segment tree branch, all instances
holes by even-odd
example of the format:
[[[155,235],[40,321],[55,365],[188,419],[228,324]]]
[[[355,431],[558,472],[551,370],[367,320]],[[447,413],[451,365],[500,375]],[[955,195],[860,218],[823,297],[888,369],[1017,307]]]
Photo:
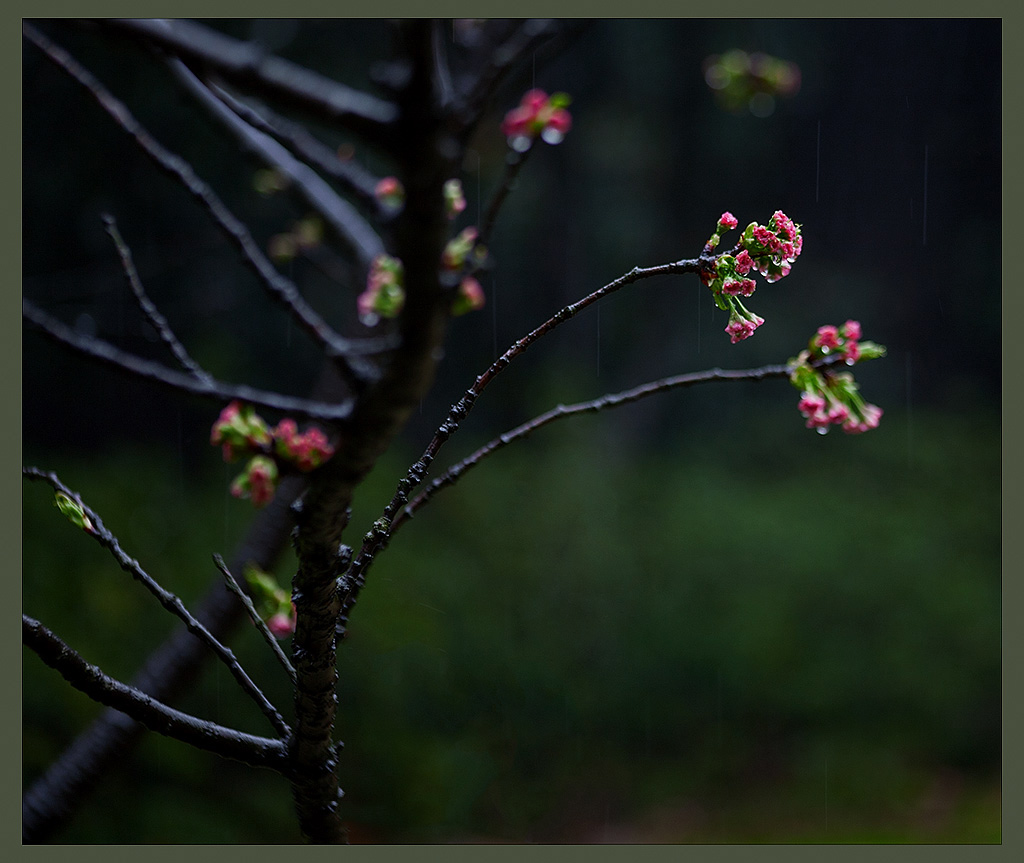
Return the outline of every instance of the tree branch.
[[[360,550],[342,580],[343,613],[339,620],[339,633],[343,633],[349,611],[354,605],[365,581],[365,572],[376,555],[386,546],[390,536],[392,523],[401,508],[407,504],[409,495],[423,480],[436,454],[459,426],[487,385],[517,357],[536,341],[602,298],[630,284],[653,276],[682,273],[698,273],[707,262],[699,258],[678,261],[647,268],[637,267],[578,301],[565,307],[510,347],[479,377],[460,400],[454,405],[420,458],[409,469],[383,513],[365,537]]]
[[[351,415],[353,400],[347,399],[339,404],[328,404],[255,389],[246,385],[227,384],[214,379],[198,380],[192,376],[128,353],[100,339],[80,334],[36,306],[29,299],[23,299],[23,314],[26,319],[35,324],[51,339],[84,355],[165,387],[220,401],[238,400],[291,415],[338,424],[343,422]]]
[[[37,654],[44,663],[58,671],[71,685],[95,701],[121,711],[151,730],[198,748],[257,767],[267,767],[282,772],[286,770],[285,746],[282,741],[249,735],[175,710],[135,688],[108,676],[97,667],[88,663],[57,636],[36,620],[23,614],[23,643]]]
[[[367,373],[366,368],[354,369],[348,366],[347,357],[374,352],[378,349],[377,339],[367,345],[339,336],[307,303],[293,283],[274,268],[255,242],[246,226],[232,214],[208,185],[200,179],[185,160],[167,150],[142,127],[124,104],[115,98],[95,77],[64,50],[27,23],[22,26],[25,36],[44,52],[45,56],[81,84],[121,128],[132,137],[147,156],[162,170],[178,181],[199,202],[225,234],[231,239],[271,296],[287,308],[302,328],[356,381],[362,381]]]
[[[226,80],[274,99],[337,127],[348,129],[371,143],[386,145],[392,140],[398,111],[394,104],[356,90],[278,57],[268,56],[258,44],[238,41],[199,24],[178,20],[144,19],[101,19],[96,23],[113,32],[119,32],[158,47],[188,62],[220,75]]]
[[[229,590],[238,597],[250,619],[270,647],[276,658],[289,676],[293,684],[296,682],[296,672],[290,661],[281,648],[278,642],[256,610],[255,606],[250,598],[238,583],[219,554],[213,554],[213,561],[222,574]]]
[[[587,413],[593,413],[622,406],[662,392],[714,381],[758,381],[771,378],[788,377],[791,371],[790,365],[770,365],[754,369],[742,370],[724,370],[717,368],[706,371],[678,375],[646,383],[615,394],[606,394],[596,399],[569,405],[560,405],[496,437],[462,460],[454,464],[433,480],[410,502],[399,510],[391,525],[391,535],[429,501],[439,491],[454,484],[467,472],[489,456],[515,441],[526,437],[536,430],[556,421]]]
[[[320,141],[301,125],[278,115],[262,104],[258,109],[242,101],[224,87],[207,82],[214,93],[233,111],[250,125],[272,137],[303,161],[315,167],[317,171],[336,180],[349,192],[379,215],[384,215],[385,211],[378,203],[375,197],[375,189],[379,179],[353,159],[341,159],[337,152]]]
[[[84,503],[78,494],[63,484],[56,474],[31,467],[23,467],[23,476],[32,480],[40,480],[75,501],[91,522],[91,527],[85,531],[111,554],[121,568],[139,582],[156,597],[163,607],[182,620],[189,631],[207,645],[227,667],[242,689],[257,705],[281,737],[287,737],[291,730],[279,712],[268,700],[241,666],[231,650],[224,645],[190,613],[178,597],[164,588],[143,569],[138,562],[123,551],[116,536],[107,529],[99,515]]]
[[[380,238],[350,203],[342,198],[311,168],[297,159],[281,144],[268,135],[247,123],[205,85],[179,60],[170,58],[167,62],[176,79],[207,111],[210,115],[231,132],[243,146],[288,179],[309,206],[322,216],[335,233],[355,254],[364,269],[368,269],[373,259],[384,252],[384,245]]]
[[[111,238],[119,255],[126,278],[140,308],[181,366],[200,382],[211,383],[213,378],[193,360],[170,327],[167,321],[150,299],[144,290],[133,262],[131,252],[118,230],[114,216],[104,214],[103,219],[108,234]]]

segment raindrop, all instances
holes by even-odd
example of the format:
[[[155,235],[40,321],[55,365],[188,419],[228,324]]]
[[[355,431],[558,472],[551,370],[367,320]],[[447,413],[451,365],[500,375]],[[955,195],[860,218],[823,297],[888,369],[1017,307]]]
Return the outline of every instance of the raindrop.
[[[565,137],[564,133],[551,127],[546,127],[541,133],[541,137],[546,143],[554,145],[560,143]]]
[[[849,366],[854,366],[856,361],[852,358],[849,358],[845,360],[845,364]]]
[[[367,327],[373,327],[379,322],[379,316],[373,312],[368,312],[359,316],[359,319],[362,324]]]
[[[530,149],[531,143],[531,138],[527,136],[517,135],[509,139],[509,144],[517,153],[524,153]]]
[[[754,116],[762,118],[770,116],[775,111],[775,101],[773,97],[766,93],[756,93],[750,98],[748,106],[750,111]]]
[[[816,430],[819,435],[824,435],[828,433],[829,428],[826,426],[819,426]]]
[[[716,90],[721,90],[725,88],[731,80],[731,76],[722,64],[718,63],[714,63],[708,67],[705,73],[705,81],[710,88]]]

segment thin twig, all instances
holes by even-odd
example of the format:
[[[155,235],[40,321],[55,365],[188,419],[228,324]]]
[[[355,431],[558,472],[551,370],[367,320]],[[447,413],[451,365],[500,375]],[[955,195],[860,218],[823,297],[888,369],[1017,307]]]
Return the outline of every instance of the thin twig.
[[[123,270],[140,308],[183,368],[190,373],[198,380],[207,383],[212,383],[212,376],[204,370],[193,360],[170,327],[167,321],[147,295],[136,270],[130,250],[120,234],[113,216],[104,214],[103,219],[106,230],[113,242],[121,260]]]
[[[104,525],[100,517],[82,501],[80,496],[64,484],[55,473],[43,471],[33,467],[22,467],[23,476],[30,479],[43,481],[76,502],[91,522],[91,528],[86,531],[103,547],[108,550],[122,569],[142,584],[156,597],[163,607],[178,617],[194,635],[204,641],[225,664],[243,690],[257,705],[282,737],[290,735],[290,728],[283,718],[241,666],[231,650],[224,645],[201,623],[191,614],[177,596],[164,588],[143,569],[138,562],[123,551],[116,536]]]
[[[520,153],[510,148],[505,160],[504,171],[501,181],[492,195],[485,212],[480,229],[477,244],[486,248],[490,245],[490,240],[497,217],[501,207],[511,191],[518,175],[534,147],[532,146],[524,152]]]
[[[360,550],[343,578],[344,609],[340,625],[343,631],[348,612],[354,604],[365,581],[365,572],[375,557],[388,543],[393,521],[401,508],[407,504],[410,494],[423,480],[436,454],[457,429],[487,385],[517,357],[536,341],[602,298],[632,283],[658,275],[700,272],[707,262],[699,258],[673,262],[646,268],[635,267],[630,271],[578,301],[565,307],[510,347],[479,377],[460,400],[454,405],[421,456],[409,469],[383,513],[365,537]]]
[[[151,730],[198,748],[254,766],[265,767],[284,772],[287,753],[285,741],[254,736],[175,710],[134,687],[112,678],[96,666],[88,663],[61,639],[38,621],[23,613],[23,643],[37,654],[44,663],[58,671],[72,686],[97,702],[120,711]]]
[[[295,669],[264,621],[260,616],[248,594],[242,589],[219,554],[213,554],[213,561],[222,574],[229,589],[239,598],[251,620],[271,648],[278,661],[289,675],[291,681],[294,685],[297,679]]]
[[[235,385],[213,380],[198,380],[190,375],[126,352],[101,339],[81,334],[39,308],[29,300],[23,298],[23,317],[38,327],[51,339],[93,359],[100,361],[147,380],[176,390],[222,401],[237,400],[292,415],[336,424],[341,423],[351,415],[353,400],[348,399],[339,404],[323,403],[256,389],[247,385]]]
[[[414,498],[398,512],[391,525],[391,535],[429,501],[440,490],[454,484],[467,472],[487,457],[510,444],[553,422],[586,413],[591,413],[614,408],[663,392],[713,381],[758,381],[771,378],[787,377],[791,371],[790,365],[770,365],[754,369],[742,370],[724,370],[716,368],[706,371],[677,375],[646,383],[615,394],[607,394],[595,399],[570,405],[559,405],[504,433],[485,444],[470,455],[451,466],[433,480]]]

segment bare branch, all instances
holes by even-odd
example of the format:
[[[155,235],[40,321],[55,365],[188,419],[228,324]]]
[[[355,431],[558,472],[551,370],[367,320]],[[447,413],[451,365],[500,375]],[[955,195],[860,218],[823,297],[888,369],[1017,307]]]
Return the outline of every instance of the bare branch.
[[[307,114],[354,132],[373,144],[388,144],[398,112],[394,104],[355,90],[319,74],[277,57],[267,55],[258,44],[238,41],[199,24],[182,20],[138,19],[100,19],[97,23],[112,31],[118,31],[145,41],[181,58],[189,63],[217,73],[226,80],[282,102]]]
[[[201,749],[257,767],[267,767],[284,773],[286,762],[286,747],[283,741],[249,735],[173,709],[138,689],[110,677],[97,667],[88,663],[57,636],[38,621],[23,613],[23,643],[37,654],[44,663],[58,671],[72,686],[99,703],[119,710],[151,730]]]
[[[287,414],[336,424],[344,422],[351,414],[353,399],[348,399],[339,404],[322,403],[255,389],[246,385],[232,385],[214,380],[197,380],[192,376],[128,353],[103,340],[80,334],[36,306],[29,300],[23,298],[23,316],[38,327],[50,338],[82,354],[163,386],[220,401],[238,400]]]
[[[489,201],[483,218],[478,239],[478,245],[488,248],[490,244],[491,235],[501,207],[512,190],[516,179],[526,160],[535,147],[532,146],[524,152],[520,153],[509,148],[505,161],[505,167],[501,181]]]
[[[344,611],[339,628],[343,630],[348,611],[354,604],[365,581],[365,571],[379,551],[386,547],[390,537],[392,524],[399,511],[408,501],[409,494],[421,483],[438,451],[455,432],[486,386],[517,357],[536,341],[602,298],[632,283],[658,275],[699,272],[707,262],[699,258],[678,261],[647,268],[637,267],[578,301],[565,307],[510,347],[479,377],[460,400],[454,405],[420,458],[411,467],[399,484],[394,496],[363,541],[360,551],[343,579]]]
[[[335,233],[357,256],[364,269],[368,269],[373,259],[384,252],[383,242],[349,202],[343,199],[310,167],[297,159],[281,144],[265,133],[251,126],[218,97],[179,60],[170,58],[168,65],[178,81],[211,115],[237,138],[244,148],[252,152],[286,178],[310,206],[320,214]]]
[[[153,594],[163,607],[179,618],[194,635],[206,644],[224,663],[245,693],[254,701],[282,737],[290,735],[290,729],[279,712],[267,699],[241,666],[231,650],[224,645],[190,613],[178,597],[164,588],[143,569],[136,560],[127,555],[120,546],[118,539],[104,524],[98,514],[85,504],[78,494],[63,484],[56,474],[31,467],[22,467],[23,476],[29,479],[43,481],[77,503],[92,524],[85,531],[111,553],[120,567]]]
[[[433,480],[414,498],[398,512],[391,525],[391,535],[429,501],[438,491],[455,483],[467,472],[489,456],[510,444],[553,422],[586,413],[593,413],[622,406],[656,394],[680,388],[716,381],[758,381],[766,379],[788,377],[791,371],[790,365],[770,365],[754,369],[742,370],[724,370],[716,368],[706,371],[678,375],[646,383],[615,394],[606,394],[596,399],[569,405],[560,405],[496,437],[462,460],[454,464]]]
[[[229,589],[239,598],[251,620],[271,648],[278,661],[288,674],[293,684],[296,682],[296,672],[290,661],[284,653],[278,642],[256,610],[250,598],[240,586],[229,570],[219,554],[213,554],[213,561],[222,574]]]
[[[166,344],[181,366],[198,380],[207,383],[212,382],[212,377],[193,360],[169,326],[167,321],[150,299],[143,288],[132,258],[131,252],[118,230],[114,217],[106,214],[103,218],[106,229],[112,240],[119,255],[129,285],[142,311],[157,331],[162,341]]]
[[[95,77],[64,50],[27,23],[22,26],[25,34],[49,59],[79,82],[122,129],[133,138],[146,155],[160,168],[178,181],[197,199],[218,225],[235,244],[245,260],[257,275],[270,295],[285,306],[307,333],[344,367],[348,365],[345,358],[379,350],[378,339],[365,344],[341,337],[307,303],[293,283],[276,270],[255,242],[245,224],[235,217],[208,185],[200,179],[185,160],[167,150],[142,127],[124,104],[115,98]],[[365,379],[370,372],[362,367],[357,371],[349,367],[348,372],[357,380]]]
[[[271,136],[286,147],[300,159],[313,166],[320,172],[338,181],[347,191],[382,215],[384,211],[377,202],[374,194],[378,179],[356,160],[340,158],[337,152],[312,135],[304,126],[280,116],[265,106],[261,106],[257,109],[242,101],[224,87],[207,82],[215,94],[236,113],[250,125]]]

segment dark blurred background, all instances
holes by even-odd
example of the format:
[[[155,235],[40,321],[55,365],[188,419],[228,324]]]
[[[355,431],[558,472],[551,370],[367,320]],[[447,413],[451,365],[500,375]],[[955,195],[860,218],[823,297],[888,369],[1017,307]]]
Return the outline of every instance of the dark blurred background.
[[[505,145],[496,125],[529,86],[571,93],[574,127],[563,143],[534,151],[495,233],[485,310],[454,321],[435,390],[364,487],[352,530],[361,535],[453,402],[500,351],[555,311],[631,269],[697,255],[723,210],[763,223],[779,208],[803,225],[804,253],[787,279],[760,287],[748,305],[768,321],[753,339],[732,346],[707,291],[691,276],[648,280],[623,290],[532,348],[488,391],[445,454],[453,459],[546,408],[685,371],[785,362],[820,325],[855,318],[889,356],[855,369],[865,398],[885,409],[880,429],[859,437],[805,430],[788,382],[707,385],[546,429],[494,458],[424,510],[376,565],[341,655],[342,782],[354,841],[987,842],[1000,840],[1000,390],[1001,26],[999,20],[850,20],[595,21],[557,57],[538,52],[508,81],[463,166],[468,207],[456,227],[474,223],[500,173]],[[181,188],[160,173],[82,91],[26,42],[23,67],[23,294],[66,322],[145,356],[164,357],[130,297],[100,214],[115,215],[148,291],[198,360],[221,378],[304,395],[316,374],[316,356]],[[209,554],[230,552],[250,513],[226,493],[234,472],[207,443],[218,406],[158,391],[74,357],[26,328],[23,346],[23,460],[57,472],[105,518],[130,554],[185,601],[198,599],[215,576]],[[83,808],[61,842],[296,842],[287,784],[152,735]],[[93,661],[126,679],[172,623],[100,550],[58,516],[46,487],[25,484],[23,606]],[[265,243],[306,213],[285,195],[260,196],[250,163],[193,106],[146,51],[75,24],[40,25],[102,79],[160,141],[187,159]],[[383,21],[231,21],[206,23],[363,89],[390,42]],[[24,663],[24,781],[29,784],[99,710],[28,653]],[[732,49],[763,52],[798,65],[802,87],[766,116],[723,108],[704,79],[704,60]],[[211,669],[185,709],[267,733],[222,668]],[[336,284],[303,260],[283,265],[331,320],[348,327],[359,286]],[[235,644],[282,707],[288,702],[282,676],[248,631]],[[390,170],[357,141],[317,128],[331,146],[349,147],[380,175]]]

